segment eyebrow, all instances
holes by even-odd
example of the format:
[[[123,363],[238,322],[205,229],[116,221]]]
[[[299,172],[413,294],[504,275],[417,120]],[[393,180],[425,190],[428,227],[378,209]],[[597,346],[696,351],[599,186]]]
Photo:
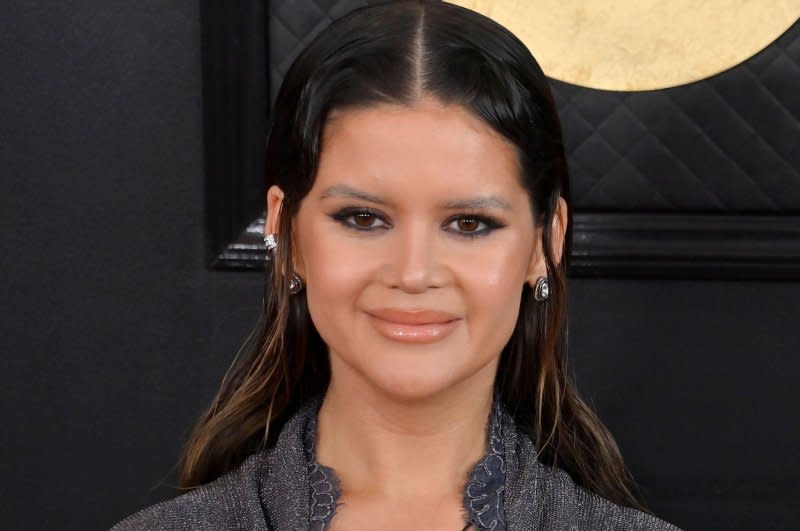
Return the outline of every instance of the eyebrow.
[[[445,203],[445,208],[450,209],[465,209],[486,210],[490,209],[511,210],[512,208],[508,202],[498,197],[492,196],[485,197],[482,197],[457,200]]]
[[[325,199],[333,197],[347,197],[366,201],[378,204],[387,204],[384,198],[380,196],[361,191],[346,185],[333,185],[328,188],[322,193],[321,198]]]
[[[461,199],[450,201],[443,204],[444,208],[449,210],[466,209],[472,209],[476,210],[489,209],[512,210],[511,205],[505,200],[495,196],[480,197]],[[371,194],[351,187],[346,185],[333,185],[328,188],[322,193],[321,198],[325,199],[333,197],[346,197],[358,199],[377,204],[386,204],[387,202],[382,196]]]

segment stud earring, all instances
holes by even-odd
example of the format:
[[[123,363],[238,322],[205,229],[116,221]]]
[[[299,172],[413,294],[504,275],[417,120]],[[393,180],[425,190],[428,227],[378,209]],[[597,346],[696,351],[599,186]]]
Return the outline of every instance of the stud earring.
[[[304,286],[302,280],[298,275],[294,273],[290,273],[288,279],[288,290],[291,295],[295,295],[302,290]]]
[[[537,279],[534,289],[534,297],[537,302],[542,302],[546,301],[549,297],[550,293],[550,288],[548,278],[543,276]]]

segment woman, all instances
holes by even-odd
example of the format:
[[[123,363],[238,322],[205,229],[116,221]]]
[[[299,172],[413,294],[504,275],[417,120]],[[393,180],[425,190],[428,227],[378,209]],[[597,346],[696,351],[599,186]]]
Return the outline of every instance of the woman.
[[[403,1],[357,11],[330,26],[295,60],[278,94],[267,151],[265,240],[269,253],[263,315],[247,356],[235,364],[187,443],[181,464],[182,496],[144,510],[120,523],[115,529],[413,529],[417,530],[508,529],[675,529],[642,509],[613,438],[575,392],[564,368],[566,312],[565,260],[570,246],[567,172],[560,127],[545,75],[522,43],[501,26],[471,11],[435,1]]]

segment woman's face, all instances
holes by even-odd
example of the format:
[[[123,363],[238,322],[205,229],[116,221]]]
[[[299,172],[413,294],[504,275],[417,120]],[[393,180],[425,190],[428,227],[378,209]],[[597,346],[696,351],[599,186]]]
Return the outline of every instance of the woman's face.
[[[425,99],[411,108],[386,104],[332,114],[324,130],[318,173],[311,191],[303,200],[293,224],[293,268],[304,281],[310,314],[330,353],[333,384],[365,387],[402,399],[424,398],[458,387],[491,389],[500,353],[514,330],[524,282],[532,283],[545,272],[541,256],[540,231],[535,230],[529,197],[520,183],[517,155],[512,145],[460,106],[445,106],[432,99]],[[270,212],[279,204],[279,192],[272,190]]]

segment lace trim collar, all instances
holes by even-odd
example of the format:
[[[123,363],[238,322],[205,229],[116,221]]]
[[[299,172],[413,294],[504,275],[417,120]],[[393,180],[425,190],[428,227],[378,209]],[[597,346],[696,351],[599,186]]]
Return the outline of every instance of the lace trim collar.
[[[463,505],[467,518],[467,529],[471,526],[478,530],[506,531],[503,504],[506,479],[502,428],[503,410],[498,399],[495,399],[490,417],[490,424],[488,432],[488,452],[475,466],[467,482],[463,499]],[[341,491],[339,481],[335,474],[334,470],[317,462],[316,457],[316,442],[317,418],[316,413],[307,424],[304,436],[304,449],[307,461],[307,470],[310,486],[309,531],[324,531],[328,528],[338,506],[338,499]]]
[[[307,468],[310,486],[310,492],[309,531],[323,531],[327,529],[338,505],[338,500],[340,493],[339,481],[332,469],[317,462],[316,457],[316,430],[317,418],[316,413],[308,422],[304,436],[304,447],[307,463]]]

